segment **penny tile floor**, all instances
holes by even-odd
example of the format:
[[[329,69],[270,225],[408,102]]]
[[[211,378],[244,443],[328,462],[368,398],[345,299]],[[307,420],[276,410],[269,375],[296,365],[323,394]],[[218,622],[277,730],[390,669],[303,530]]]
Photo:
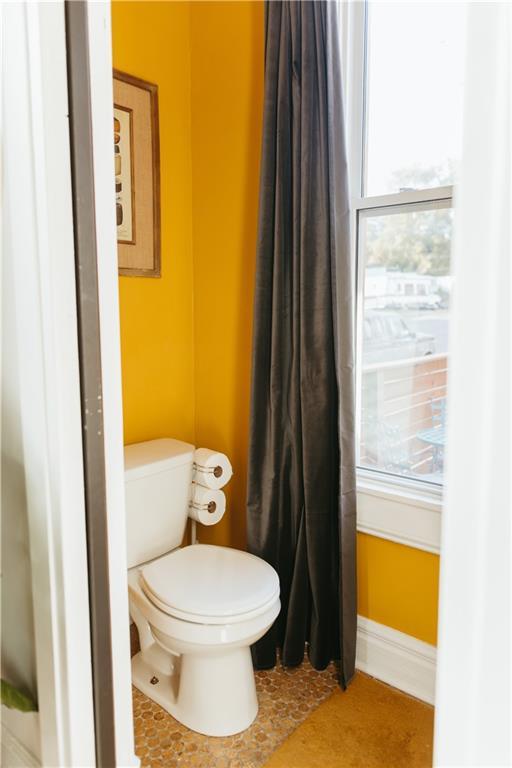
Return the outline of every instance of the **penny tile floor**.
[[[259,701],[259,713],[253,725],[243,733],[230,737],[217,738],[204,736],[189,730],[137,689],[133,688],[134,719],[136,754],[140,757],[143,768],[160,766],[166,768],[261,768],[272,753],[311,712],[337,688],[336,672],[332,665],[322,672],[314,671],[306,659],[300,668],[284,668],[279,666],[272,670],[256,672],[256,683]]]

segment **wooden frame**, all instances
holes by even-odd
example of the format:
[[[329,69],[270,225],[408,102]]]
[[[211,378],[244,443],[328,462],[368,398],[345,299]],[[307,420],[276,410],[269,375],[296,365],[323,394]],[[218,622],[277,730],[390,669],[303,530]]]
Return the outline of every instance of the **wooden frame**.
[[[124,239],[118,236],[117,243],[134,245],[136,244],[136,227],[135,204],[135,188],[134,167],[134,163],[130,162],[131,202],[132,228],[132,236],[128,239]],[[114,109],[127,114],[130,127],[130,135],[129,139],[130,147],[130,158],[134,158],[133,125],[133,109],[114,103]],[[117,178],[116,180],[116,196],[117,194]],[[115,125],[116,119],[114,119],[114,131],[115,129]]]
[[[130,137],[130,172],[131,192],[128,206],[131,219],[130,233],[121,239],[118,236],[118,271],[121,276],[161,277],[160,163],[159,135],[158,86],[114,68],[114,108],[129,115]],[[130,93],[133,88],[142,90],[149,98],[147,110],[143,94]],[[150,147],[147,143],[147,126],[149,120]],[[116,185],[120,180],[120,175],[116,180]]]

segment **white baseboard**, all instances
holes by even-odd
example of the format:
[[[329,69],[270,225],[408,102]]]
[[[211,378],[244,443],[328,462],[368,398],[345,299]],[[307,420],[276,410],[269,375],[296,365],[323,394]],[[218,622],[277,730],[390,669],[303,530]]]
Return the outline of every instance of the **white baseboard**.
[[[356,668],[394,687],[430,704],[434,704],[435,694],[436,648],[431,645],[396,630],[358,615]]]
[[[1,764],[3,768],[40,768],[41,763],[37,756],[40,750],[39,717],[37,712],[23,713],[1,706]]]

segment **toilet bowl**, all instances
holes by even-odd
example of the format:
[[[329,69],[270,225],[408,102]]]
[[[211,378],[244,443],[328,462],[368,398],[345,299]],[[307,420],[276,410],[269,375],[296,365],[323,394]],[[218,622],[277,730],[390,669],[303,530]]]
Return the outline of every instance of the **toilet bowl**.
[[[189,509],[195,447],[190,444],[167,438],[125,446],[125,477],[128,576],[130,615],[138,627],[141,649],[132,659],[132,679],[135,686],[189,728],[210,736],[225,736],[237,733],[248,727],[256,716],[258,707],[250,647],[270,628],[280,609],[278,576],[274,569],[260,558],[231,548],[198,544],[182,547]]]
[[[141,650],[132,660],[133,684],[185,725],[198,732],[213,736],[225,736],[237,733],[248,727],[256,717],[258,708],[250,646],[263,635],[272,624],[280,610],[278,577],[274,569],[262,560],[247,553],[228,548],[208,545],[189,545],[129,571],[129,589],[130,611],[139,631]]]

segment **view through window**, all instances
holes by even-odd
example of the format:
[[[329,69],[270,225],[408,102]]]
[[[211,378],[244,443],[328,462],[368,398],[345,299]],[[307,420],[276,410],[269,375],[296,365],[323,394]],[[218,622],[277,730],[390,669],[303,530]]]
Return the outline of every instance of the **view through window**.
[[[368,3],[367,21],[364,146],[361,184],[363,195],[358,205],[358,229],[359,299],[362,303],[358,328],[359,364],[359,467],[438,484],[443,480],[447,392],[449,313],[452,284],[450,262],[453,216],[451,196],[460,143],[463,53],[463,8],[461,4],[385,3]]]
[[[367,79],[365,195],[395,193],[408,188],[420,189],[450,184],[454,182],[454,170],[459,154],[461,137],[464,60],[464,3],[411,2],[406,3],[370,2],[368,6],[367,41]]]

